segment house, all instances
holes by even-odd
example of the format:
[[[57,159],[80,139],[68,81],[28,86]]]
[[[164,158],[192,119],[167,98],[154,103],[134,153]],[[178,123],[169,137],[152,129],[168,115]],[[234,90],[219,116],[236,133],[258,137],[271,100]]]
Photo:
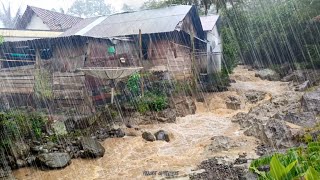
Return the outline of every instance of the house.
[[[121,38],[125,37],[137,43],[136,46],[131,46],[131,50],[135,57],[139,57],[142,61],[143,66],[146,70],[155,71],[167,71],[175,77],[180,78],[190,77],[192,69],[192,56],[196,56],[191,52],[206,52],[206,46],[205,35],[202,28],[200,19],[194,6],[180,5],[163,8],[150,10],[145,10],[134,12],[129,12],[93,18],[85,19],[62,34],[61,36],[79,35],[97,38],[104,38],[117,37]],[[206,56],[199,56],[196,63],[202,63],[201,58],[206,61]]]
[[[69,15],[52,11],[36,7],[31,6],[27,6],[27,7],[23,15],[19,18],[17,23],[16,24],[16,29],[23,30],[41,30],[60,31],[64,31],[68,29],[69,29],[82,20],[82,18]]]
[[[220,35],[218,29],[220,19],[220,15],[208,15],[210,16],[206,16],[200,17],[203,29],[205,32],[206,40],[208,41],[207,48],[207,64],[207,73],[210,74],[221,71],[222,53],[222,43]]]
[[[11,106],[26,106],[32,104],[37,104],[34,97],[37,92],[37,84],[41,84],[48,80],[46,92],[51,92],[53,99],[49,109],[56,110],[64,110],[77,107],[81,109],[80,113],[88,114],[94,111],[95,101],[103,101],[110,98],[109,90],[104,88],[111,82],[90,76],[78,71],[79,68],[88,67],[128,67],[137,66],[139,58],[132,56],[130,45],[135,45],[135,42],[128,39],[112,38],[96,38],[76,35],[76,36],[36,39],[27,41],[5,42],[0,45],[0,62],[1,66],[0,73],[0,97],[9,97],[7,100]],[[20,101],[21,97],[25,97],[26,101]],[[45,73],[45,75],[37,74],[38,72]],[[41,78],[47,76],[45,81]]]
[[[73,26],[82,20],[82,18],[72,16],[40,8],[31,6],[27,6],[27,7],[23,15],[19,18],[15,28],[13,29],[0,28],[0,34],[4,39],[4,41],[23,41],[35,39],[57,37],[65,31]]]

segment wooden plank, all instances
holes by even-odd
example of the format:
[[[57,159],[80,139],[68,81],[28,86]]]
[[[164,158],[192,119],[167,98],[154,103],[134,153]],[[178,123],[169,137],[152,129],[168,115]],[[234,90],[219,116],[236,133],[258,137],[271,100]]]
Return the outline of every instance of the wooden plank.
[[[35,79],[34,76],[15,76],[9,77],[11,76],[7,77],[0,77],[0,81],[3,80],[34,80]]]
[[[54,98],[57,99],[84,99],[84,95],[83,91],[75,90],[69,91],[71,90],[61,90],[59,91],[55,90],[54,92],[53,90]]]
[[[55,77],[71,77],[82,76],[86,75],[82,72],[74,73],[68,73],[56,72],[52,75]]]
[[[34,84],[10,84],[6,83],[8,84],[0,83],[0,88],[4,88],[8,87],[9,88],[33,88],[34,86]]]
[[[82,99],[74,99],[70,100],[62,99],[56,99],[55,102],[56,103],[63,106],[68,106],[79,105],[84,104],[84,100]]]
[[[86,86],[83,84],[54,84],[53,86],[53,90],[81,90]]]
[[[73,77],[53,77],[54,80],[59,81],[85,81],[85,77],[83,76],[75,76]]]
[[[35,63],[35,61],[29,60],[16,60],[4,59],[0,59],[0,61],[11,62],[31,62]]]
[[[34,84],[35,82],[35,80],[20,80],[8,79],[6,80],[0,80],[0,84]]]
[[[11,76],[34,76],[35,74],[35,72],[33,71],[9,71],[7,72],[0,72],[0,76],[10,77]]]
[[[34,89],[32,88],[0,88],[0,93],[7,94],[15,94],[19,93],[24,94],[30,94],[34,92]]]

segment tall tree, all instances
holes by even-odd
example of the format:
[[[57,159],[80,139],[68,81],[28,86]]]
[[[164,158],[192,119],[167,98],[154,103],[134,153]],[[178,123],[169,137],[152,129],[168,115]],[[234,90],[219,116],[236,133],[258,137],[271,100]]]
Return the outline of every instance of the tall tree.
[[[110,4],[106,4],[104,0],[76,0],[68,10],[68,12],[69,14],[78,16],[83,17],[93,17],[98,16],[111,14],[113,11],[113,9],[111,5]]]
[[[4,2],[1,2],[2,6],[2,8],[0,14],[0,21],[2,21],[3,25],[7,28],[13,28],[15,27],[15,23],[16,23],[19,17],[20,11],[20,6],[16,13],[12,16],[11,7],[10,2],[9,5],[7,7],[2,3]]]

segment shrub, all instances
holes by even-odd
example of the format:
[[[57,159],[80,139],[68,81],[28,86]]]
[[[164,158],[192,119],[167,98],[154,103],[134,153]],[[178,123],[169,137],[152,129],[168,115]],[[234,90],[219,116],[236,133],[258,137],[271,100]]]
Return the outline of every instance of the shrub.
[[[128,80],[127,82],[127,86],[129,90],[134,94],[132,95],[138,95],[140,91],[139,87],[140,89],[139,83],[140,85],[140,77],[141,77],[139,73],[134,73],[136,74],[131,75]]]
[[[148,92],[144,95],[146,96],[137,97],[135,100],[136,105],[137,109],[140,113],[145,113],[148,111],[161,111],[167,108],[168,106],[168,101],[167,97],[163,94],[156,94],[149,92]]]
[[[258,174],[260,179],[275,179],[279,180],[286,179],[296,179],[303,178],[307,179],[314,176],[314,179],[318,178],[320,173],[320,142],[310,142],[306,148],[300,147],[288,150],[285,154],[276,154],[272,156],[268,156],[252,161],[250,166],[250,170]],[[271,167],[269,172],[258,171],[259,167],[263,166],[268,165]]]
[[[45,118],[40,114],[36,113],[31,113],[27,114],[26,112],[18,111],[9,111],[11,112],[6,112],[0,113],[0,129],[3,139],[15,141],[20,139],[32,137],[36,138],[40,138],[43,132],[46,122]]]

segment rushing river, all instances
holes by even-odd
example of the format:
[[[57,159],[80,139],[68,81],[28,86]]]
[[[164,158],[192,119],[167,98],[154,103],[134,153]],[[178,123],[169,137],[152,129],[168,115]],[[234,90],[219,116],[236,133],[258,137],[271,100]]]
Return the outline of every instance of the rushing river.
[[[240,65],[235,70],[231,77],[236,81],[227,92],[205,94],[206,103],[197,103],[197,111],[195,115],[190,115],[182,118],[178,118],[176,123],[172,124],[160,124],[140,126],[141,131],[146,131],[155,132],[161,129],[171,133],[171,141],[168,143],[163,141],[147,142],[140,137],[127,136],[123,138],[115,139],[108,139],[103,142],[106,152],[103,158],[91,160],[77,159],[73,159],[71,165],[63,169],[59,170],[42,171],[34,168],[25,168],[15,171],[14,175],[17,179],[44,180],[68,179],[72,180],[125,179],[160,179],[165,177],[168,173],[160,173],[167,171],[180,177],[180,179],[188,179],[186,175],[194,172],[193,171],[202,161],[215,156],[226,156],[234,159],[242,152],[246,152],[249,158],[255,156],[254,150],[257,144],[256,138],[244,136],[240,129],[239,125],[231,122],[231,117],[240,112],[247,112],[254,105],[246,103],[240,110],[235,110],[227,109],[225,102],[229,95],[233,95],[242,97],[245,92],[251,90],[258,90],[268,92],[266,99],[260,102],[267,101],[274,95],[286,91],[288,87],[287,83],[278,82],[264,81],[255,77],[253,71],[249,71]],[[208,152],[206,147],[210,144],[212,136],[226,136],[243,143],[239,147],[233,148],[228,151],[223,151],[216,153]]]

